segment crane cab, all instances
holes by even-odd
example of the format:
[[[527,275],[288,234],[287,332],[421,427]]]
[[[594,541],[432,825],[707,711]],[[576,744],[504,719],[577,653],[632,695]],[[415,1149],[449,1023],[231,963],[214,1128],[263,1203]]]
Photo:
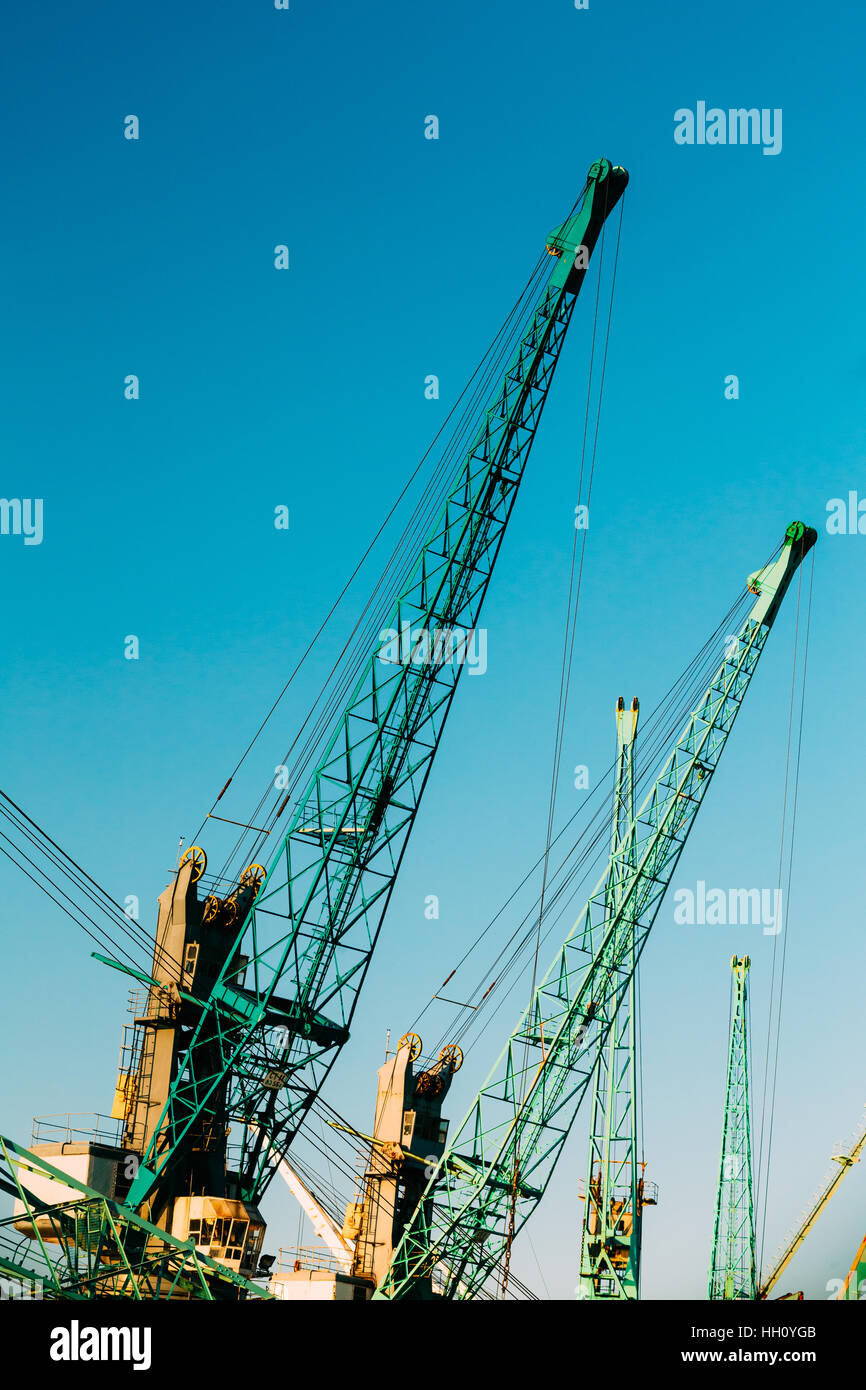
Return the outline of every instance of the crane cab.
[[[257,1208],[240,1200],[209,1196],[176,1197],[173,1207],[171,1234],[181,1240],[193,1240],[198,1251],[244,1277],[251,1278],[257,1270],[265,1231],[265,1223]]]

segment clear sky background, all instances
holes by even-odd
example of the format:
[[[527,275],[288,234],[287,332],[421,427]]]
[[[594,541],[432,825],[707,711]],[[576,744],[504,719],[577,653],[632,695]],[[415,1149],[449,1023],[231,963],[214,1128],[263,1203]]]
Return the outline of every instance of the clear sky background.
[[[261,1],[19,8],[5,18],[2,496],[44,498],[44,543],[0,535],[3,787],[119,899],[138,893],[148,922],[183,835],[190,836],[521,289],[549,230],[564,218],[599,155],[630,170],[560,796],[561,820],[576,810],[575,763],[599,777],[612,758],[615,697],[654,706],[797,516],[819,528],[765,1257],[796,1219],[863,1107],[864,536],[826,534],[828,499],[866,492],[862,148],[863,13],[852,5],[771,3],[676,7],[598,0],[580,12],[567,0],[444,0],[436,6],[293,0],[287,13]],[[327,1097],[362,1130],[369,1126],[386,1027],[399,1037],[543,846],[584,400],[591,302],[581,299],[486,605],[488,673],[462,682],[355,1023]],[[659,1182],[660,1205],[646,1214],[644,1296],[704,1297],[721,1125],[731,953],[751,954],[756,1065],[762,1062],[773,940],[755,927],[678,927],[667,899],[642,962],[647,1177]],[[3,1132],[27,1142],[32,1114],[110,1110],[126,984],[89,958],[89,942],[5,861],[0,867],[4,961],[0,1095]],[[776,885],[796,604],[788,599],[673,885]],[[584,1113],[515,1264],[536,1292],[572,1296],[586,1146]],[[853,1171],[784,1281],[818,1299],[847,1271],[866,1226],[866,1172]],[[696,106],[782,108],[783,150],[675,145],[674,111]],[[270,776],[324,671],[323,656],[296,685],[257,754],[258,785]],[[448,1109],[456,1123],[513,1022],[505,1009],[456,1079]],[[287,1197],[271,1196],[268,1249],[295,1241],[298,1224]],[[125,635],[140,637],[141,660],[123,660]],[[126,374],[140,376],[140,401],[123,399]],[[140,116],[140,140],[123,139],[124,116]],[[291,270],[274,270],[276,244],[290,246]],[[276,505],[290,507],[290,530],[273,529]],[[440,920],[423,917],[428,893],[440,895]],[[441,399],[424,399],[427,374],[440,376]],[[739,376],[740,399],[724,399],[725,376]],[[439,116],[440,139],[424,139],[426,115]]]

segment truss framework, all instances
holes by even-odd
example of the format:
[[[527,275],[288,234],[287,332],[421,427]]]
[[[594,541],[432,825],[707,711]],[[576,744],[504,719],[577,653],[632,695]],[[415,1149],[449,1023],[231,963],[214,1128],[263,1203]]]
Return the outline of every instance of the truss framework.
[[[0,1190],[20,1203],[19,1214],[0,1220],[0,1269],[5,1280],[19,1283],[25,1297],[82,1301],[109,1298],[144,1300],[187,1299],[216,1301],[272,1297],[260,1287],[197,1251],[192,1242],[180,1240],[8,1139],[0,1135]],[[48,1204],[35,1195],[27,1181],[56,1182],[74,1194],[59,1203]],[[20,1234],[14,1223],[28,1222],[34,1235]]]
[[[756,1268],[750,1121],[748,991],[749,957],[737,958],[731,959],[732,981],[732,1004],[723,1129],[708,1291],[710,1300],[756,1299]]]
[[[629,978],[604,1046],[600,1048],[594,1076],[589,1151],[581,1228],[579,1297],[592,1300],[636,1299],[639,1295],[641,1235],[643,1207],[656,1196],[646,1189],[638,1162],[637,1111],[637,1057],[636,968],[633,941],[626,951],[623,966]],[[609,913],[613,913],[636,867],[636,842],[632,830],[635,814],[635,778],[634,759],[638,720],[638,701],[626,713],[620,698],[617,708],[617,750],[611,854],[608,872]]]
[[[349,1035],[350,1023],[463,664],[459,661],[385,659],[377,645],[323,755],[209,998],[205,1002],[159,1121],[127,1200],[135,1208],[182,1181],[185,1151],[203,1112],[225,1106],[224,1117],[244,1126],[239,1188],[244,1199],[257,1201],[274,1174],[267,1153],[285,1153]],[[607,214],[621,196],[628,176],[601,160],[590,171],[582,206],[554,235],[553,268],[518,349],[488,410],[393,615],[391,631],[429,634],[473,631],[516,496],[586,267],[573,253],[592,250]],[[243,985],[231,962],[246,959]]]
[[[375,1297],[386,1300],[413,1297],[431,1268],[440,1262],[449,1269],[446,1297],[474,1298],[541,1199],[592,1076],[597,1059],[644,946],[755,671],[780,604],[798,566],[816,539],[816,532],[797,521],[788,527],[779,558],[750,575],[749,589],[758,596],[737,637],[727,642],[720,666],[634,820],[635,868],[627,869],[617,901],[612,904],[605,872],[466,1116],[453,1133]]]

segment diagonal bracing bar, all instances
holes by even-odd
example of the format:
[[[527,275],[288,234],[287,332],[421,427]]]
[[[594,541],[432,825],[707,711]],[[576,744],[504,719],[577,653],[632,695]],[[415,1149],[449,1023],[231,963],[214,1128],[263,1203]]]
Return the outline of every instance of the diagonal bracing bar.
[[[114,1298],[157,1300],[176,1298],[216,1301],[269,1296],[258,1286],[197,1250],[192,1240],[180,1240],[54,1166],[41,1157],[0,1135],[0,1190],[16,1202],[18,1211],[0,1221],[0,1272],[4,1279],[28,1288],[30,1297],[70,1300]],[[58,1201],[48,1202],[36,1192],[50,1193],[55,1188]]]

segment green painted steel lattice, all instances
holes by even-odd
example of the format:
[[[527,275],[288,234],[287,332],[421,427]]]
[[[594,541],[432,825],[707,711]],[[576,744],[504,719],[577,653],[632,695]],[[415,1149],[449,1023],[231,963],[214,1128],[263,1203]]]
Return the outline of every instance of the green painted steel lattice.
[[[7,1138],[0,1136],[0,1191],[20,1203],[20,1214],[0,1220],[0,1278],[24,1291],[18,1296],[52,1300],[85,1300],[113,1298],[140,1300],[188,1299],[210,1301],[234,1301],[244,1298],[272,1298],[260,1287],[198,1251],[191,1240],[184,1241],[159,1228]],[[59,1203],[47,1203],[34,1195],[33,1182],[71,1194]],[[15,1222],[28,1221],[35,1234],[31,1239],[15,1229]]]
[[[655,1199],[654,1190],[646,1188],[638,1155],[637,1114],[637,1037],[635,941],[625,951],[621,969],[629,976],[604,1046],[600,1048],[594,1077],[589,1151],[582,1217],[578,1297],[591,1300],[626,1300],[639,1298],[642,1219],[644,1206]],[[609,916],[613,916],[636,866],[634,763],[638,718],[638,700],[627,713],[620,699],[617,709],[617,746],[611,855],[608,871]]]
[[[591,1079],[597,1058],[644,946],[748,688],[790,580],[816,539],[815,530],[795,521],[787,530],[780,556],[751,575],[748,586],[757,598],[737,637],[725,644],[725,657],[635,819],[631,832],[635,842],[634,867],[627,868],[616,903],[612,903],[606,871],[466,1116],[454,1133],[396,1250],[388,1272],[374,1296],[382,1300],[414,1297],[435,1265],[444,1267],[446,1298],[474,1298],[541,1199]]]
[[[215,1124],[238,1120],[244,1128],[239,1177],[242,1197],[256,1202],[274,1174],[268,1152],[285,1153],[349,1035],[349,1027],[462,666],[460,662],[386,663],[377,645],[324,754],[226,961],[239,953],[248,959],[245,987],[240,986],[227,963],[205,1004],[128,1200],[135,1207],[182,1189],[192,1131],[210,1111]],[[581,206],[548,240],[556,259],[523,339],[456,475],[442,511],[419,556],[389,626],[398,631],[473,630],[514,503],[587,263],[606,218],[623,193],[628,175],[603,160],[592,166]],[[319,842],[308,833],[310,825],[323,827]]]
[[[732,959],[732,1004],[720,1170],[717,1191],[712,1252],[709,1276],[709,1299],[714,1300],[756,1299],[756,1266],[750,1119],[748,985],[749,957]]]

